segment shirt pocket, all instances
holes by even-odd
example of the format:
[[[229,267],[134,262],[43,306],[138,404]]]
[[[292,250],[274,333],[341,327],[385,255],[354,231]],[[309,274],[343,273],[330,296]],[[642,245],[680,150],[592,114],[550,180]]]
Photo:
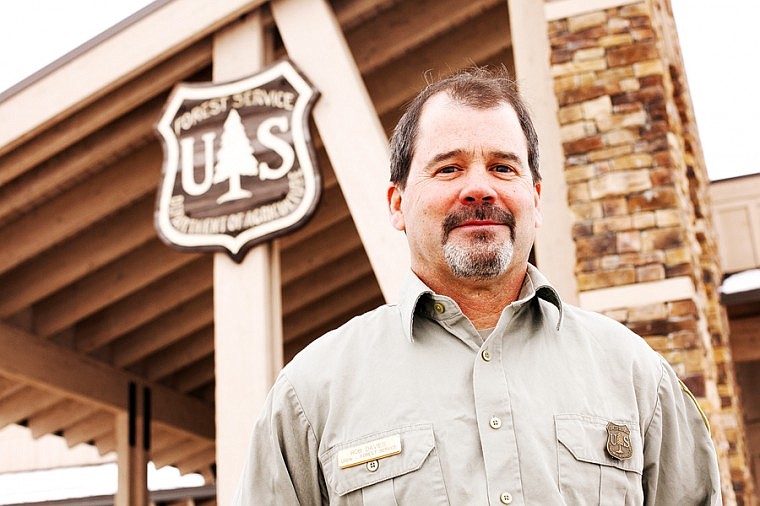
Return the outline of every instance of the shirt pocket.
[[[330,505],[384,505],[449,505],[442,474],[432,424],[418,424],[370,434],[333,445],[319,457],[326,483],[330,491]],[[345,450],[360,448],[378,441],[389,439],[393,440],[397,435],[400,441],[400,453],[343,468],[339,464],[339,455]]]
[[[643,443],[638,424],[633,422],[576,414],[555,415],[558,458],[558,477],[560,492],[567,505],[643,505],[642,475],[643,471]],[[607,452],[608,422],[626,426],[630,431],[631,457],[626,459],[616,459]]]

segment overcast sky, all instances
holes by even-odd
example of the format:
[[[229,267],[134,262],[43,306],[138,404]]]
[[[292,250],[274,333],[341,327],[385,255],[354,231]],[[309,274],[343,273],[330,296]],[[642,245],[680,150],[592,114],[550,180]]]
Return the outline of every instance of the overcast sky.
[[[703,149],[711,178],[717,179],[760,172],[760,150],[755,148],[759,131],[757,120],[760,115],[760,103],[755,97],[754,89],[760,80],[755,48],[760,47],[760,33],[755,25],[760,16],[760,2],[753,0],[671,0],[676,18]],[[149,0],[0,0],[0,18],[4,20],[0,36],[0,90],[6,89],[149,3]]]

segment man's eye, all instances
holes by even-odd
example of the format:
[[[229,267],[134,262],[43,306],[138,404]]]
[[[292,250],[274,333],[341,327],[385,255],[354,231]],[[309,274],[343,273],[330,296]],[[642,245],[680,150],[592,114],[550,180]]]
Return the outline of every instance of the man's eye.
[[[504,173],[511,173],[516,171],[511,167],[506,165],[505,165],[496,165],[493,170],[497,172]]]
[[[442,168],[437,172],[444,174],[449,174],[457,172],[457,168],[453,166],[447,166]]]

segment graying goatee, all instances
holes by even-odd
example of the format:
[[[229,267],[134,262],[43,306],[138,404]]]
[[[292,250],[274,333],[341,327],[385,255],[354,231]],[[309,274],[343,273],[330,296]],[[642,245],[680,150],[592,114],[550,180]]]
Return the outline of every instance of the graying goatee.
[[[467,207],[450,213],[445,219],[443,225],[443,242],[444,258],[455,276],[470,279],[492,279],[504,272],[511,261],[514,250],[513,246],[515,229],[515,223],[514,216],[506,210],[489,205]],[[448,241],[449,233],[460,224],[472,220],[488,220],[508,226],[510,231],[510,239],[500,244],[495,241],[494,233],[488,231],[479,232],[473,235],[469,244],[464,245]]]

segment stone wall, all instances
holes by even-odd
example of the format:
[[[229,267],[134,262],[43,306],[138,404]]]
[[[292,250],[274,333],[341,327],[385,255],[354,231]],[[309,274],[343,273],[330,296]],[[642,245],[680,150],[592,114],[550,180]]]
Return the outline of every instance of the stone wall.
[[[610,293],[608,306],[601,309],[645,338],[652,347],[664,355],[696,396],[709,418],[720,460],[725,504],[751,504],[754,492],[748,468],[741,411],[731,359],[725,315],[719,303],[718,290],[721,277],[707,194],[708,182],[668,0],[649,0],[573,15],[548,21],[552,70],[565,159],[565,170],[577,257],[576,272],[580,294]],[[644,283],[650,295],[631,300],[625,287]]]

